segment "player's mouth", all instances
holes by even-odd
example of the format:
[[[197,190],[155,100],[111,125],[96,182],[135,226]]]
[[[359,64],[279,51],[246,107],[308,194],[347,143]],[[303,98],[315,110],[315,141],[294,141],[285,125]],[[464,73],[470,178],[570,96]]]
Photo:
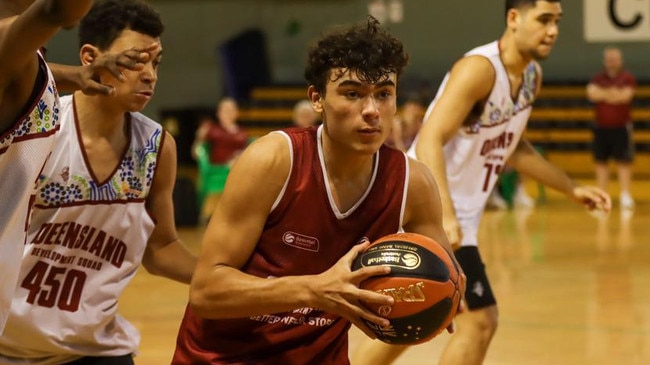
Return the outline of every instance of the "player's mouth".
[[[381,129],[379,128],[364,128],[357,131],[361,134],[368,135],[379,134],[381,133]]]
[[[135,94],[138,98],[143,99],[148,101],[149,100],[153,97],[153,91],[138,91],[140,92],[135,92]]]
[[[542,40],[541,45],[546,47],[551,48],[554,46],[555,42],[556,41],[543,41]]]

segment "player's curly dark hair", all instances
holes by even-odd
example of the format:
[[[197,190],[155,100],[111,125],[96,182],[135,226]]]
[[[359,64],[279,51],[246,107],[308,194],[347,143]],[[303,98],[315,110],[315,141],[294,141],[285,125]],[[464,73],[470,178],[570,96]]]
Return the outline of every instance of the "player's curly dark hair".
[[[99,0],[94,2],[92,7],[88,13],[82,20],[79,27],[79,37],[80,47],[87,43],[95,46],[102,50],[106,50],[119,36],[121,32],[127,29],[156,38],[160,36],[164,30],[160,14],[144,1],[140,0]]]
[[[308,53],[305,78],[309,85],[313,85],[320,94],[324,96],[326,83],[333,75],[329,74],[333,69],[340,68],[344,71],[350,70],[356,72],[361,81],[375,83],[385,78],[391,73],[395,72],[399,76],[408,62],[408,57],[401,41],[387,32],[374,17],[369,17],[367,21],[350,27],[336,28],[312,45]],[[337,74],[334,78],[335,80],[343,74]]]

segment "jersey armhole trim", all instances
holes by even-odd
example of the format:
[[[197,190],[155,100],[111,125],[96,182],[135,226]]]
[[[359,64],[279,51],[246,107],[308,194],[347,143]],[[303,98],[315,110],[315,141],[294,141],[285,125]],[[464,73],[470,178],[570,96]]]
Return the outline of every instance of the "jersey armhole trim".
[[[404,232],[403,225],[404,227],[404,217],[406,206],[406,202],[408,197],[408,193],[410,177],[410,168],[409,157],[403,152],[403,156],[405,160],[405,171],[404,184],[403,193],[400,212],[399,225],[399,232]]]
[[[269,213],[274,211],[279,204],[285,193],[291,176],[292,174],[294,158],[293,147],[292,141],[288,134],[282,131],[274,131],[273,133],[277,133],[285,137],[289,147],[290,163],[290,168],[289,172],[287,176],[283,187],[279,193],[272,206]]]

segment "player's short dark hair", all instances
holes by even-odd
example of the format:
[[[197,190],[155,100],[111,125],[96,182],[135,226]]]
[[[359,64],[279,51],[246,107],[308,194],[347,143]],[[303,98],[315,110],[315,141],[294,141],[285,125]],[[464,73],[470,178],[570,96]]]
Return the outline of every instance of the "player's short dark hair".
[[[335,28],[311,46],[308,54],[305,78],[309,85],[313,85],[320,94],[324,95],[327,82],[331,76],[331,69],[340,68],[355,72],[361,81],[375,83],[384,79],[391,73],[400,74],[408,62],[408,56],[401,41],[387,32],[374,17],[369,17],[367,21],[351,26]]]
[[[164,27],[160,14],[144,1],[140,0],[96,0],[88,13],[82,20],[79,27],[79,37],[80,47],[87,43],[95,46],[102,50],[109,48],[112,43],[117,39],[124,30],[130,30],[156,38],[160,36],[164,31]]]
[[[538,1],[559,2],[562,0],[506,0],[505,5],[505,11],[506,17],[508,12],[511,9],[519,9],[531,7],[534,7]]]

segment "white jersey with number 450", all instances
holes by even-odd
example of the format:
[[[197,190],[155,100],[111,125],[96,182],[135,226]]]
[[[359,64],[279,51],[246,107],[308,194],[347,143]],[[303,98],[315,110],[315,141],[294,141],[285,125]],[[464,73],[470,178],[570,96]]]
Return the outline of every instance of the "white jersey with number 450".
[[[72,96],[61,97],[61,125],[54,149],[39,178],[37,194],[17,288],[4,334],[0,338],[0,364],[55,364],[66,363],[83,356],[114,356],[130,354],[137,350],[140,338],[136,329],[117,313],[119,296],[139,267],[149,238],[154,228],[153,220],[144,206],[153,181],[164,132],[160,125],[139,113],[130,113],[128,124],[128,146],[112,175],[103,181],[98,181],[89,164],[81,139]]]
[[[465,56],[482,56],[488,59],[494,68],[496,76],[491,92],[479,116],[462,127],[444,146],[447,179],[455,210],[463,231],[462,245],[477,245],[476,236],[479,222],[488,198],[508,157],[512,154],[526,127],[536,92],[538,74],[533,61],[524,70],[522,85],[515,100],[511,97],[511,90],[507,72],[500,58],[500,52],[498,40],[469,51]],[[425,121],[445,88],[450,75],[447,74],[441,85],[435,98],[429,106],[425,116]],[[409,152],[410,156],[415,157],[415,146],[420,142],[419,135]]]

